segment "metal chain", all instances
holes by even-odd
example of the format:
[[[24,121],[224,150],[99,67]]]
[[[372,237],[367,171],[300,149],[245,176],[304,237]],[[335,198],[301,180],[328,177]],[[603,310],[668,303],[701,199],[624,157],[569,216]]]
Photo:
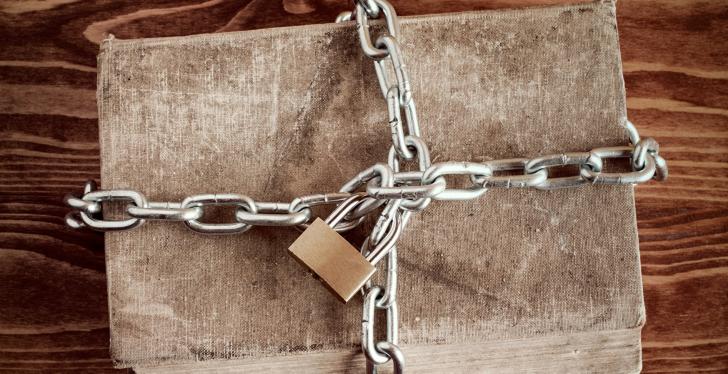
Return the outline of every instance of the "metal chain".
[[[491,188],[533,188],[546,190],[591,184],[628,185],[644,183],[654,179],[662,182],[668,175],[667,163],[657,152],[656,141],[647,137],[635,145],[597,148],[587,152],[573,152],[528,158],[494,160],[481,163],[465,162],[443,162],[430,164],[426,149],[420,144],[410,148],[421,159],[426,159],[419,171],[399,172],[399,159],[393,158],[392,164],[376,164],[353,178],[343,186],[339,192],[301,196],[289,202],[258,202],[244,195],[230,194],[206,194],[190,196],[179,202],[150,202],[141,192],[125,189],[97,190],[94,182],[88,182],[81,197],[66,195],[64,202],[74,210],[67,217],[67,223],[75,228],[86,227],[101,231],[128,230],[136,227],[148,220],[183,221],[190,229],[203,233],[237,233],[246,231],[254,226],[294,226],[305,229],[314,216],[309,208],[321,205],[336,205],[364,186],[368,197],[337,229],[345,231],[353,228],[358,220],[385,204],[400,200],[402,210],[417,211],[424,209],[423,200],[470,200],[480,197]],[[232,206],[235,210],[235,221],[227,223],[200,223],[206,206],[212,205]],[[127,201],[126,217],[116,220],[102,218],[102,203],[109,201]],[[626,172],[603,172],[603,160],[615,158],[631,159],[633,170]],[[578,165],[580,173],[567,177],[551,177],[550,172],[553,168],[567,165]],[[450,188],[445,178],[452,175],[464,175],[470,178],[470,186],[466,188]],[[519,171],[519,174],[499,175],[503,171]],[[409,137],[408,145],[416,138]]]
[[[374,60],[374,66],[381,92],[385,100],[392,140],[388,158],[388,165],[394,176],[393,183],[370,183],[366,191],[373,199],[388,200],[368,238],[361,248],[362,253],[373,265],[387,256],[386,287],[375,286],[369,281],[362,290],[364,294],[362,325],[362,346],[367,362],[366,373],[376,373],[377,366],[393,360],[394,373],[404,373],[404,356],[398,344],[397,263],[397,253],[395,244],[410,216],[412,210],[423,210],[430,202],[432,197],[444,193],[446,188],[444,179],[436,176],[424,182],[424,174],[431,166],[428,147],[421,138],[415,103],[403,57],[399,45],[399,25],[394,8],[385,0],[358,0],[354,11],[361,47],[364,54]],[[387,330],[387,339],[375,342],[375,309],[382,309],[386,312]],[[373,45],[369,27],[369,18],[377,18],[379,13],[384,15],[386,28]],[[417,160],[419,173],[400,173],[400,162]],[[350,14],[343,14],[339,19],[352,18]]]
[[[367,372],[376,373],[376,366],[392,361],[395,373],[404,373],[404,356],[398,344],[397,263],[396,243],[413,212],[424,210],[433,200],[469,200],[481,197],[489,188],[532,188],[544,190],[581,186],[589,184],[626,185],[665,180],[668,174],[666,162],[659,154],[659,144],[652,138],[641,139],[634,125],[628,121],[624,124],[629,136],[630,146],[596,148],[590,151],[553,154],[529,158],[493,160],[480,163],[468,162],[448,162],[432,163],[427,145],[421,138],[415,103],[399,42],[399,26],[395,10],[386,0],[357,0],[354,12],[341,13],[335,21],[340,22],[355,20],[363,54],[373,60],[380,89],[386,103],[392,142],[386,163],[375,164],[350,179],[338,192],[300,196],[289,202],[258,202],[247,196],[235,194],[206,194],[189,196],[180,202],[151,202],[140,192],[126,189],[98,190],[94,181],[87,182],[81,197],[67,195],[64,200],[74,210],[66,216],[66,224],[73,228],[87,227],[99,231],[129,230],[144,224],[147,220],[180,221],[193,231],[208,234],[242,233],[255,226],[288,226],[305,230],[314,218],[311,207],[328,205],[336,207],[332,220],[334,231],[343,232],[359,226],[368,215],[379,210],[379,216],[370,234],[361,247],[362,254],[374,265],[386,258],[386,280],[384,286],[374,285],[370,281],[363,287],[362,348],[367,359]],[[230,206],[234,211],[234,221],[219,223],[203,222],[206,206]],[[123,217],[114,220],[103,216],[103,204],[109,201],[127,202]],[[631,172],[604,172],[604,160],[616,158],[630,159]],[[375,340],[375,314],[378,309],[386,313],[387,335],[385,340]],[[369,21],[383,15],[387,28],[375,40],[370,33]],[[567,165],[578,165],[578,175],[552,177],[552,169]],[[448,187],[447,176],[460,175],[470,178],[466,188]],[[416,171],[399,171],[403,162],[415,163]]]

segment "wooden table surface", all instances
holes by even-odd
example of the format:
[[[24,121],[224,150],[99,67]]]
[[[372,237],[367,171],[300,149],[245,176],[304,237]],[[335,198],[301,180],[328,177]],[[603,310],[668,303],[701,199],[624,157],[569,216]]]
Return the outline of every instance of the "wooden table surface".
[[[95,94],[97,45],[108,31],[121,38],[181,35],[327,22],[350,5],[343,0],[155,1],[0,0],[0,371],[99,372],[113,371],[108,351],[109,334],[102,234],[64,228],[62,195],[78,190],[86,179],[99,179],[99,151]],[[644,136],[657,137],[671,169],[668,183],[653,183],[637,187],[637,208],[648,324],[643,329],[644,372],[728,372],[728,188],[723,184],[728,182],[728,3],[724,0],[620,0],[617,9],[630,117]],[[402,0],[393,2],[400,15],[407,15],[559,3],[564,0]]]

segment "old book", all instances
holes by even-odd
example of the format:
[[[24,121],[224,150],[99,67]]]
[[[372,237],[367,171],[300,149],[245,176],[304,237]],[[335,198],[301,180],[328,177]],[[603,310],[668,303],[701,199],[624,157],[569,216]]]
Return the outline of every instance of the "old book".
[[[335,191],[351,176],[385,157],[391,143],[385,108],[370,60],[362,55],[353,23],[342,23],[174,38],[105,41],[99,57],[99,101],[103,188],[135,188],[154,201],[177,201],[196,193],[227,192],[246,194],[259,201],[287,201],[304,194]],[[411,220],[399,245],[401,341],[409,369],[415,372],[545,371],[550,372],[637,372],[640,368],[640,331],[644,316],[632,187],[593,186],[553,191],[493,189],[476,202],[437,202]],[[187,230],[181,223],[150,222],[135,231],[106,233],[112,355],[118,367],[135,367],[138,372],[232,371],[255,372],[350,372],[364,368],[359,346],[361,300],[342,305],[285,252],[299,233],[294,229],[256,228],[238,236],[203,236]],[[625,101],[613,1],[577,5],[403,18],[401,37],[423,133],[435,161],[474,161],[588,150],[595,147],[627,144]]]

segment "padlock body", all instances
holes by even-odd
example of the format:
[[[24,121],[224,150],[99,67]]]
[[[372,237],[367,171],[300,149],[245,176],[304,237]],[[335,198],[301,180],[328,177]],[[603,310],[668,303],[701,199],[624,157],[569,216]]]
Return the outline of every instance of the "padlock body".
[[[357,249],[322,220],[317,218],[297,239],[289,248],[289,254],[318,276],[322,283],[340,300],[345,303],[355,295],[376,270],[361,254]]]

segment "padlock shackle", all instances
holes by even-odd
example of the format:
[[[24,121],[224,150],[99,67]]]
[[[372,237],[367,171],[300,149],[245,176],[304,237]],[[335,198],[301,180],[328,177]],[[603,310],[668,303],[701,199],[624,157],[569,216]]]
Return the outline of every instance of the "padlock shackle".
[[[333,228],[338,224],[352,211],[357,207],[358,207],[362,200],[368,196],[364,193],[356,193],[351,196],[339,204],[326,219],[325,222],[328,225]]]

